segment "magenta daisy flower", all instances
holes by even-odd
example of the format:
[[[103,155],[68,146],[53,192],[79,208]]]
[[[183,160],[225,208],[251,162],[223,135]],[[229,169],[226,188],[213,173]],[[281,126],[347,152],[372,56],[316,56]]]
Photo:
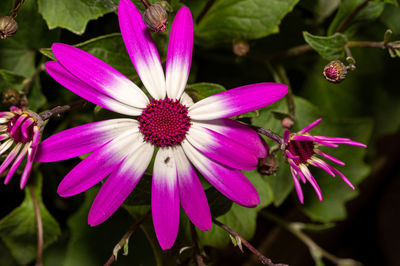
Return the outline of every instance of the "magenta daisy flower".
[[[27,182],[36,154],[43,122],[37,114],[28,110],[24,111],[12,105],[9,112],[0,112],[0,155],[5,154],[10,148],[11,150],[0,166],[0,174],[4,172],[12,162],[13,163],[4,180],[4,184],[8,184],[12,177],[27,154],[28,154],[27,161],[20,180],[20,188],[23,189]]]
[[[344,182],[354,189],[354,187],[351,183],[340,171],[328,164],[317,156],[318,155],[340,165],[345,165],[345,163],[336,158],[333,157],[318,149],[319,146],[338,147],[338,144],[342,144],[358,146],[366,148],[367,146],[363,144],[347,138],[343,138],[320,136],[311,136],[308,132],[320,123],[322,120],[321,118],[313,122],[303,129],[296,133],[291,134],[289,130],[285,130],[284,135],[285,151],[286,159],[290,166],[296,192],[301,203],[304,204],[304,198],[299,179],[304,183],[309,182],[312,186],[317,194],[320,201],[324,200],[323,199],[321,190],[308,168],[309,165],[321,168],[333,177],[337,175],[342,178]]]
[[[258,157],[264,157],[267,151],[259,137],[252,129],[228,118],[268,105],[282,98],[287,92],[287,86],[273,83],[262,83],[240,87],[207,98],[195,103],[184,92],[191,64],[193,40],[193,23],[189,8],[181,7],[174,20],[169,41],[165,76],[156,48],[137,8],[129,0],[121,0],[119,4],[119,21],[123,39],[134,66],[148,92],[152,96],[151,100],[132,82],[116,70],[93,56],[74,47],[63,44],[54,44],[52,49],[57,60],[46,64],[47,72],[63,86],[82,97],[98,105],[121,114],[138,117],[137,119],[123,118],[92,123],[61,132],[47,139],[42,143],[38,161],[47,162],[67,159],[91,152],[89,156],[76,166],[60,183],[58,193],[64,197],[78,194],[90,188],[108,176],[92,205],[87,222],[93,226],[102,223],[114,213],[136,186],[156,151],[153,174],[151,200],[153,221],[157,237],[162,248],[167,249],[173,245],[178,233],[180,205],[193,223],[201,230],[211,229],[211,214],[204,190],[196,173],[195,168],[215,187],[225,196],[243,206],[254,207],[260,202],[257,191],[240,170],[256,169]]]

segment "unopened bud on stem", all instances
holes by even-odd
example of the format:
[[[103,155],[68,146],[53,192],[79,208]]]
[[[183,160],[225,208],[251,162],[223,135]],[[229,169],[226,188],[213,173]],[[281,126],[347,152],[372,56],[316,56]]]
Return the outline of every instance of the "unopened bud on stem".
[[[279,164],[275,155],[276,154],[270,154],[265,158],[263,158],[259,159],[258,167],[257,169],[260,174],[266,175],[270,175],[274,174],[277,170],[279,166]]]
[[[6,106],[19,105],[21,97],[20,93],[16,90],[11,88],[7,89],[2,93],[2,100],[3,104],[8,105]]]
[[[18,25],[16,21],[10,16],[5,16],[0,18],[0,39],[5,39],[14,35],[18,28]]]
[[[162,5],[158,3],[155,4],[147,7],[143,15],[143,20],[147,27],[156,32],[165,32],[168,21],[168,14]]]
[[[330,62],[327,66],[325,66],[323,74],[327,80],[333,83],[339,83],[345,79],[347,74],[347,68],[341,61],[337,60],[338,61],[334,61]]]
[[[249,44],[246,41],[242,40],[238,40],[240,41],[235,41],[234,40],[232,49],[234,54],[238,56],[245,56],[249,52],[250,48]]]

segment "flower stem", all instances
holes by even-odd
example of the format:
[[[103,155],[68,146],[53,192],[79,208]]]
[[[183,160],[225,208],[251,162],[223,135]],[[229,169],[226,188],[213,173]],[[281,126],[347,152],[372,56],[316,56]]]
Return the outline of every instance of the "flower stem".
[[[262,135],[267,136],[267,137],[281,145],[284,143],[283,138],[281,136],[269,129],[261,128],[260,127],[252,126],[256,131],[258,133]]]
[[[146,9],[150,7],[152,5],[146,0],[141,0],[142,3]]]
[[[198,16],[196,20],[197,25],[200,21],[211,7],[215,1],[216,0],[209,0],[204,8]]]
[[[14,7],[11,11],[11,16],[13,19],[17,16],[19,8],[22,6],[25,1],[26,0],[16,0],[14,6]]]
[[[29,188],[34,208],[35,218],[36,216],[37,234],[37,256],[35,266],[42,266],[43,250],[44,243],[43,232],[43,225],[41,216],[40,211],[40,209],[38,201],[36,197],[35,190],[32,184],[31,186],[30,184]]]
[[[370,1],[371,0],[366,0],[362,3],[350,13],[350,15],[336,28],[335,32],[342,32],[348,25],[351,21],[361,10],[367,6]]]
[[[322,248],[316,243],[307,235],[301,230],[306,226],[302,223],[296,222],[288,222],[281,218],[273,214],[266,211],[262,211],[261,216],[276,223],[291,233],[295,236],[307,246],[314,260],[319,261],[323,258],[325,258],[337,265],[358,265],[359,263],[351,259],[346,259],[337,257],[329,252]]]
[[[126,243],[130,238],[133,233],[146,219],[150,214],[152,212],[149,210],[146,214],[139,219],[136,223],[132,225],[129,229],[123,236],[116,246],[117,247],[119,247],[119,249],[117,249],[117,251],[126,244]],[[104,265],[105,266],[109,266],[114,262],[116,261],[116,257],[114,253],[113,251],[113,253],[108,260]]]
[[[191,233],[194,247],[194,251],[193,256],[197,266],[206,266],[206,264],[204,262],[203,257],[201,254],[200,249],[198,243],[198,238],[196,230],[193,224],[191,223],[190,222],[191,229]]]
[[[82,99],[80,100],[79,100],[70,104],[62,106],[58,106],[48,111],[44,112],[40,114],[40,118],[44,121],[49,119],[50,118],[55,115],[60,115],[60,114],[65,112],[76,108],[81,106],[85,104],[86,102],[86,101]]]
[[[258,257],[262,264],[272,266],[288,266],[285,264],[275,264],[268,258],[267,258],[263,255],[245,239],[236,232],[231,228],[224,224],[214,219],[213,220],[214,224],[215,224],[223,229],[236,239],[239,239],[241,243],[242,244],[248,248],[252,253]]]

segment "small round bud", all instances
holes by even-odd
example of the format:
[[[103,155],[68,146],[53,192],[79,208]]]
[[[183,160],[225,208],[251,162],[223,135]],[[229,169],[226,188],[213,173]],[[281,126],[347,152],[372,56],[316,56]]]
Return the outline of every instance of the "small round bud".
[[[5,39],[14,35],[18,28],[18,25],[16,21],[10,16],[5,16],[0,18],[0,39]]]
[[[5,90],[2,95],[2,103],[5,105],[10,106],[15,105],[19,105],[20,99],[21,99],[20,94],[17,90],[10,88],[6,90]]]
[[[265,158],[263,158],[259,159],[258,167],[257,169],[260,174],[266,175],[270,175],[274,174],[277,170],[279,166],[279,164],[275,155],[274,154],[270,154]]]
[[[168,21],[168,15],[166,11],[163,7],[163,6],[157,3],[153,5],[152,5],[146,9],[143,15],[143,20],[147,27],[156,32],[165,32]]]
[[[287,129],[293,128],[292,127],[294,123],[294,122],[290,117],[286,117],[282,119],[281,123],[282,127],[286,128]]]
[[[244,40],[240,40],[238,41],[234,41],[233,44],[232,49],[234,54],[238,56],[245,56],[249,52],[250,48],[249,44],[245,41]]]
[[[347,74],[347,68],[341,61],[337,60],[338,61],[334,61],[330,62],[327,66],[325,66],[323,74],[327,80],[333,83],[339,83],[345,79]]]

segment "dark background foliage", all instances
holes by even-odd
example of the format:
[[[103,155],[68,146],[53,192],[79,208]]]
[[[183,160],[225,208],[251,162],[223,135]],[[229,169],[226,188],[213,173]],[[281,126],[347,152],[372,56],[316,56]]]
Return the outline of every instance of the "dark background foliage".
[[[400,182],[399,155],[400,96],[399,83],[400,58],[392,58],[386,49],[352,46],[350,42],[359,41],[381,42],[386,29],[393,30],[392,41],[400,40],[400,9],[396,0],[218,0],[214,1],[192,0],[163,1],[169,12],[169,28],[179,6],[186,5],[191,9],[195,22],[195,43],[192,66],[187,92],[196,100],[221,91],[246,84],[267,81],[290,82],[295,98],[295,131],[321,117],[325,119],[312,133],[317,135],[348,137],[367,144],[369,148],[343,147],[328,151],[347,163],[339,169],[358,187],[353,191],[337,178],[333,179],[321,171],[313,171],[322,189],[325,201],[319,202],[309,185],[305,185],[305,204],[300,206],[294,192],[289,169],[278,152],[280,167],[274,175],[264,176],[255,171],[245,173],[257,188],[261,198],[261,205],[251,210],[234,204],[204,183],[214,218],[234,229],[273,261],[295,265],[329,265],[348,262],[338,258],[351,258],[367,265],[399,265]],[[3,94],[9,88],[28,93],[29,109],[39,112],[80,99],[51,79],[43,69],[43,63],[53,58],[50,48],[55,41],[74,45],[102,59],[141,85],[127,54],[119,30],[117,15],[118,0],[26,0],[15,19],[20,27],[14,36],[0,42],[0,90]],[[151,176],[146,175],[120,210],[103,224],[92,228],[87,223],[88,212],[99,185],[76,197],[62,198],[56,194],[58,183],[82,158],[77,158],[62,162],[36,165],[31,175],[30,184],[39,199],[45,234],[44,265],[103,265],[111,255],[114,247],[128,228],[150,208],[149,203]],[[30,190],[20,191],[17,175],[8,186],[0,185],[0,265],[32,265],[36,258],[36,226]],[[129,242],[129,255],[123,256],[120,251],[116,265],[194,265],[191,233],[187,217],[182,213],[178,239],[173,249],[164,252],[159,248],[150,217],[133,235]],[[227,233],[215,225],[210,232],[197,231],[200,247],[207,255],[209,265],[257,265],[257,258],[246,250],[243,254]],[[89,103],[82,108],[48,120],[43,139],[61,130],[90,122],[117,116]],[[286,101],[282,101],[236,118],[244,121],[282,133],[281,118],[289,113]],[[329,83],[322,75],[323,68],[331,60],[345,60],[345,44],[351,46],[352,56],[356,59],[356,69],[340,84]],[[168,37],[168,32],[153,35],[163,61],[166,56]],[[249,53],[240,57],[232,51],[239,40],[249,44]],[[1,0],[0,16],[7,15],[14,5],[12,0]],[[132,0],[143,11],[140,1]],[[400,57],[400,52],[393,51],[393,57]],[[3,101],[1,109],[5,111],[8,107]],[[289,50],[300,45],[305,49]],[[308,236],[316,242],[306,242]]]

